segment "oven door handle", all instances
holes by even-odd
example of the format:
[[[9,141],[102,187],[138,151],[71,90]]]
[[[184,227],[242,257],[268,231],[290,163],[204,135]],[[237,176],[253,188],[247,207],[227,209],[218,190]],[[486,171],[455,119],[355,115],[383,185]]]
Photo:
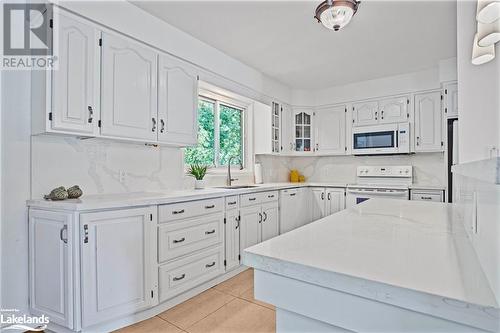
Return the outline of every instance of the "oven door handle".
[[[353,194],[372,195],[383,195],[394,196],[401,195],[406,193],[407,192],[403,190],[401,191],[386,192],[370,191],[362,191],[348,190],[347,193],[349,194]]]

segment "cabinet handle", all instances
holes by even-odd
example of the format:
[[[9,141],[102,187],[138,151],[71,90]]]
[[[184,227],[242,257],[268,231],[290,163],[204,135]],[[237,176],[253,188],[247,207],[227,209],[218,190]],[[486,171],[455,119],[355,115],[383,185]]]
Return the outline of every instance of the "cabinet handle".
[[[162,119],[160,119],[161,126],[160,133],[164,133],[165,129],[165,121]]]
[[[328,193],[327,199],[330,200],[331,200],[331,193]]]
[[[247,200],[251,201],[255,201],[256,200],[255,196],[254,198],[250,198]]]
[[[184,213],[186,211],[183,209],[178,211],[174,211],[171,213],[175,215]]]
[[[215,208],[215,205],[208,205],[210,206],[205,206],[205,209],[211,209]]]
[[[295,196],[297,194],[295,193],[291,193],[290,196]]]
[[[216,230],[214,229],[210,231],[206,231],[205,234],[207,235],[214,234]]]
[[[316,151],[319,151],[319,145],[320,144],[316,143]]]
[[[210,264],[206,264],[205,267],[208,268],[215,266],[216,262],[215,261]]]
[[[384,110],[382,110],[381,113],[381,118],[383,121],[384,117]]]
[[[262,213],[259,213],[260,218],[259,223],[261,223],[263,219]]]
[[[324,200],[324,192],[322,192],[321,195],[321,200]]]
[[[276,196],[274,195],[268,195],[268,198],[274,198]]]
[[[235,229],[235,230],[239,228],[240,224],[240,219],[238,218],[236,219],[237,223]]]
[[[93,110],[92,106],[88,106],[89,117],[88,118],[88,123],[92,123],[93,121]]]
[[[421,199],[424,200],[432,200],[432,197],[426,197],[422,196]]]
[[[376,110],[375,115],[375,120],[378,120],[378,113]]]
[[[156,119],[154,118],[152,118],[152,132],[155,132],[156,130]]]
[[[266,221],[267,219],[267,213],[263,212],[264,217],[263,221]]]
[[[177,281],[181,280],[185,278],[185,274],[182,274],[182,275],[178,277],[174,277],[173,280],[173,281]]]
[[[63,236],[65,231],[66,231],[67,234],[67,226],[68,225],[64,225],[60,230],[60,237],[61,241],[63,241],[66,245],[68,241],[67,236],[66,234],[66,237]]]
[[[421,145],[420,144],[420,138],[421,137],[417,136],[416,141],[417,146]]]
[[[84,226],[84,243],[88,243],[89,239],[88,225],[86,223]]]
[[[173,240],[173,243],[180,243],[185,241],[185,237],[182,238],[177,240]]]
[[[228,205],[234,205],[238,202],[234,201],[232,202],[228,202]]]

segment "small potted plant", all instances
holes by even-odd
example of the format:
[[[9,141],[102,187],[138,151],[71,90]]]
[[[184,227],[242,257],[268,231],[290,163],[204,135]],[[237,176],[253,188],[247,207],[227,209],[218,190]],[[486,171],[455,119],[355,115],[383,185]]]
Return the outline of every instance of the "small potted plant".
[[[203,178],[206,175],[207,167],[208,166],[196,164],[191,164],[188,170],[189,175],[194,177],[195,179],[195,189],[201,189],[205,188],[205,182]]]

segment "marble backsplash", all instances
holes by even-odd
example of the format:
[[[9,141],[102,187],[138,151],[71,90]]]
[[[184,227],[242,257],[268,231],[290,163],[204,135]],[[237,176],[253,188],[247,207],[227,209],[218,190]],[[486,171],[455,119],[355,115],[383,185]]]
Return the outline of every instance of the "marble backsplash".
[[[39,198],[57,186],[70,186],[76,184],[80,185],[86,195],[93,194],[105,194],[150,191],[150,192],[189,189],[194,188],[194,179],[186,175],[184,171],[183,156],[182,150],[178,148],[148,146],[141,144],[95,139],[80,139],[72,137],[46,135],[32,136],[31,167],[32,180],[31,185],[31,198]],[[207,186],[215,186],[224,185],[226,180],[225,172],[207,175],[206,180]],[[238,183],[246,183],[253,182],[253,174],[237,174]],[[125,173],[125,177],[120,180],[120,172]]]
[[[414,184],[433,186],[446,186],[445,154],[441,152],[437,153],[422,153],[410,155],[374,156],[342,156],[320,157],[283,157],[267,155],[261,155],[257,156],[256,161],[262,164],[263,176],[264,182],[279,182],[288,181],[288,172],[292,169],[297,169],[304,174],[308,181],[323,182],[337,182],[354,183],[356,180],[356,167],[366,165],[413,165],[413,170]]]

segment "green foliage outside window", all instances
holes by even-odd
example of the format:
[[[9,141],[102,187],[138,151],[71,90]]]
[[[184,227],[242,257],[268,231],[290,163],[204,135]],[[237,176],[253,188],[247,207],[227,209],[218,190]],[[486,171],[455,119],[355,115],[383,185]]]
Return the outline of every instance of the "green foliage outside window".
[[[243,158],[242,143],[242,110],[221,104],[219,104],[219,110],[216,110],[216,106],[215,102],[199,99],[198,120],[199,125],[198,140],[198,145],[195,147],[185,148],[185,161],[186,165],[197,164],[212,166],[223,166],[228,164],[229,157],[240,157],[232,160],[232,165],[239,165]],[[215,117],[219,116],[219,137],[215,138]],[[216,160],[216,150],[217,144],[216,139],[218,140],[219,152]]]
[[[198,107],[198,120],[199,124],[198,137],[198,146],[185,149],[185,162],[187,165],[198,164],[210,166],[215,166],[215,153],[214,138],[215,134],[214,130],[215,108],[215,103],[199,99]]]
[[[232,164],[235,164],[239,165],[242,157],[242,120],[241,122],[242,112],[238,109],[232,108],[224,105],[220,105],[220,148],[219,165],[227,165],[230,157],[240,157],[232,159]]]

